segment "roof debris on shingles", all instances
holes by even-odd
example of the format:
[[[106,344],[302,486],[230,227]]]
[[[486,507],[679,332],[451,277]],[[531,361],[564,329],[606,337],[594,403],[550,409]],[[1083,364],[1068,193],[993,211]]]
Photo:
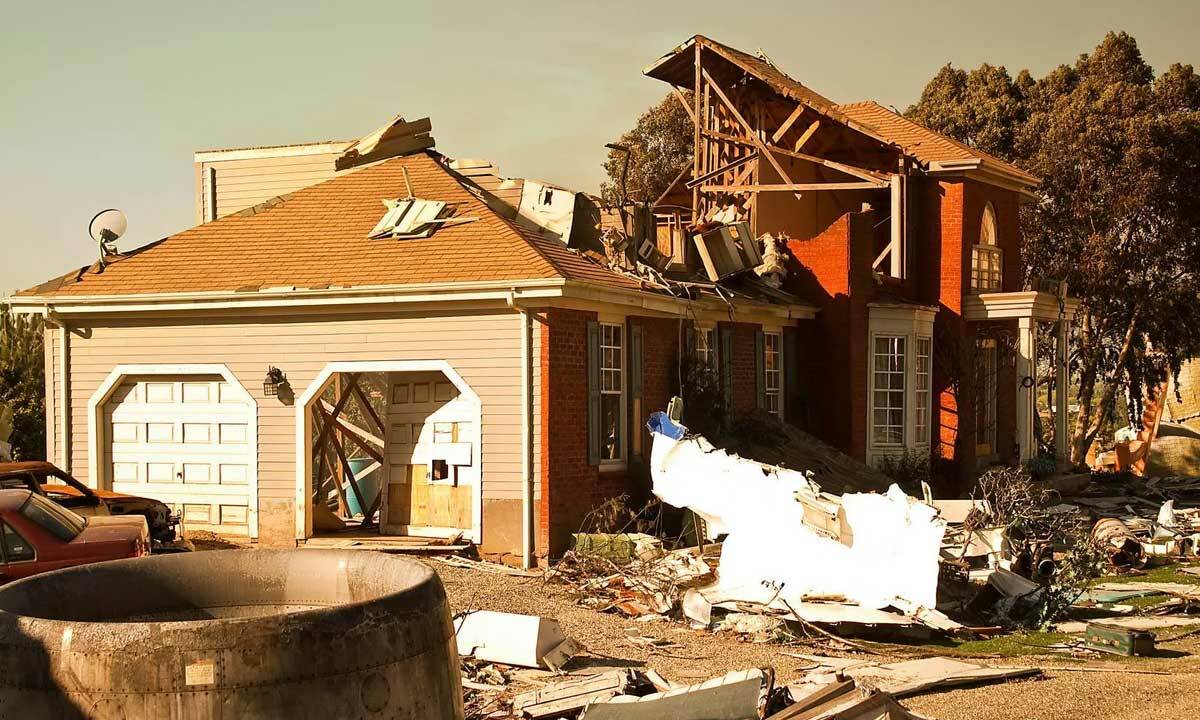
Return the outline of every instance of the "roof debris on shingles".
[[[629,289],[642,288],[638,280],[609,269],[565,247],[560,240],[523,230],[496,214],[432,153],[423,152],[386,161],[271,200],[261,205],[187,230],[126,254],[100,273],[77,270],[17,295],[76,296],[245,291],[285,287],[306,289],[509,280],[570,279]],[[439,229],[429,237],[400,240],[371,240],[367,235],[380,220],[383,199],[402,197],[406,192],[405,169],[415,194],[456,205],[458,214],[478,217],[477,221]]]
[[[767,60],[741,51],[701,35],[696,35],[664,56],[644,70],[644,74],[680,87],[691,88],[694,84],[694,47],[698,43],[746,73],[759,79],[779,95],[805,105],[817,112],[880,141],[897,146],[907,154],[924,163],[943,161],[979,159],[1024,176],[1035,182],[1036,178],[1013,165],[918,124],[873,101],[838,104],[791,77]]]

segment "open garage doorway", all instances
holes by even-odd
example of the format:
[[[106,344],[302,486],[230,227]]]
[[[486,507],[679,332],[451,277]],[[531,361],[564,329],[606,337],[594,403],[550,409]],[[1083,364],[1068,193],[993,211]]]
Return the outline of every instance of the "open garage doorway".
[[[478,542],[480,537],[481,493],[481,408],[477,395],[445,361],[399,361],[395,362],[334,363],[327,367],[297,402],[299,438],[298,490],[304,493],[304,519],[298,518],[298,538],[390,536],[388,537],[461,538]]]

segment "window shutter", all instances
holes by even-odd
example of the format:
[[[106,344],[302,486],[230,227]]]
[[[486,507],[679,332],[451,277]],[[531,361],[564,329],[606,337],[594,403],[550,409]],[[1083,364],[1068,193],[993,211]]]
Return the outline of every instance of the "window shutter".
[[[588,464],[593,465],[599,465],[600,459],[601,416],[600,399],[600,331],[599,322],[589,321],[587,325],[587,369],[588,400],[587,415],[588,449]]]
[[[781,359],[786,397],[784,408],[786,419],[794,424],[798,424],[804,427],[804,415],[805,411],[802,399],[802,385],[799,364],[799,333],[793,328],[786,328],[783,334],[783,353]]]
[[[629,361],[628,365],[630,375],[629,379],[630,399],[638,399],[642,397],[643,374],[643,335],[641,325],[635,324],[630,326]]]
[[[719,365],[720,365],[721,388],[725,403],[726,414],[732,410],[733,404],[732,337],[732,329],[727,327],[721,327],[718,332],[720,340]]]
[[[759,329],[755,334],[755,366],[756,388],[756,407],[762,410],[765,406],[765,342],[764,333]]]
[[[691,358],[695,359],[696,337],[696,328],[693,322],[685,321],[683,338],[684,346],[680,349],[681,357]]]

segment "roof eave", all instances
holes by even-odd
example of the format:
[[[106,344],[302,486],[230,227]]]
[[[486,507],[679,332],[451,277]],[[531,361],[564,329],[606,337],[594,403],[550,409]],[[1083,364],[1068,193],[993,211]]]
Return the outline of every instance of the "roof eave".
[[[933,161],[928,163],[928,172],[933,175],[963,175],[985,182],[1016,191],[1029,201],[1037,198],[1034,192],[1040,184],[1039,178],[1011,166],[1004,165],[982,158],[967,158],[969,159]]]

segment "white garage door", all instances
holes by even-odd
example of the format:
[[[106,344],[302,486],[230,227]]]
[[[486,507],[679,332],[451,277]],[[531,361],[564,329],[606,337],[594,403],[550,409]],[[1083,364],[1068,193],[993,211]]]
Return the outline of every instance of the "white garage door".
[[[108,478],[114,491],[152,497],[170,505],[182,515],[185,529],[202,529],[231,534],[249,534],[250,502],[248,481],[254,458],[250,441],[255,414],[239,391],[231,389],[221,376],[129,377],[113,392],[105,408]]]

